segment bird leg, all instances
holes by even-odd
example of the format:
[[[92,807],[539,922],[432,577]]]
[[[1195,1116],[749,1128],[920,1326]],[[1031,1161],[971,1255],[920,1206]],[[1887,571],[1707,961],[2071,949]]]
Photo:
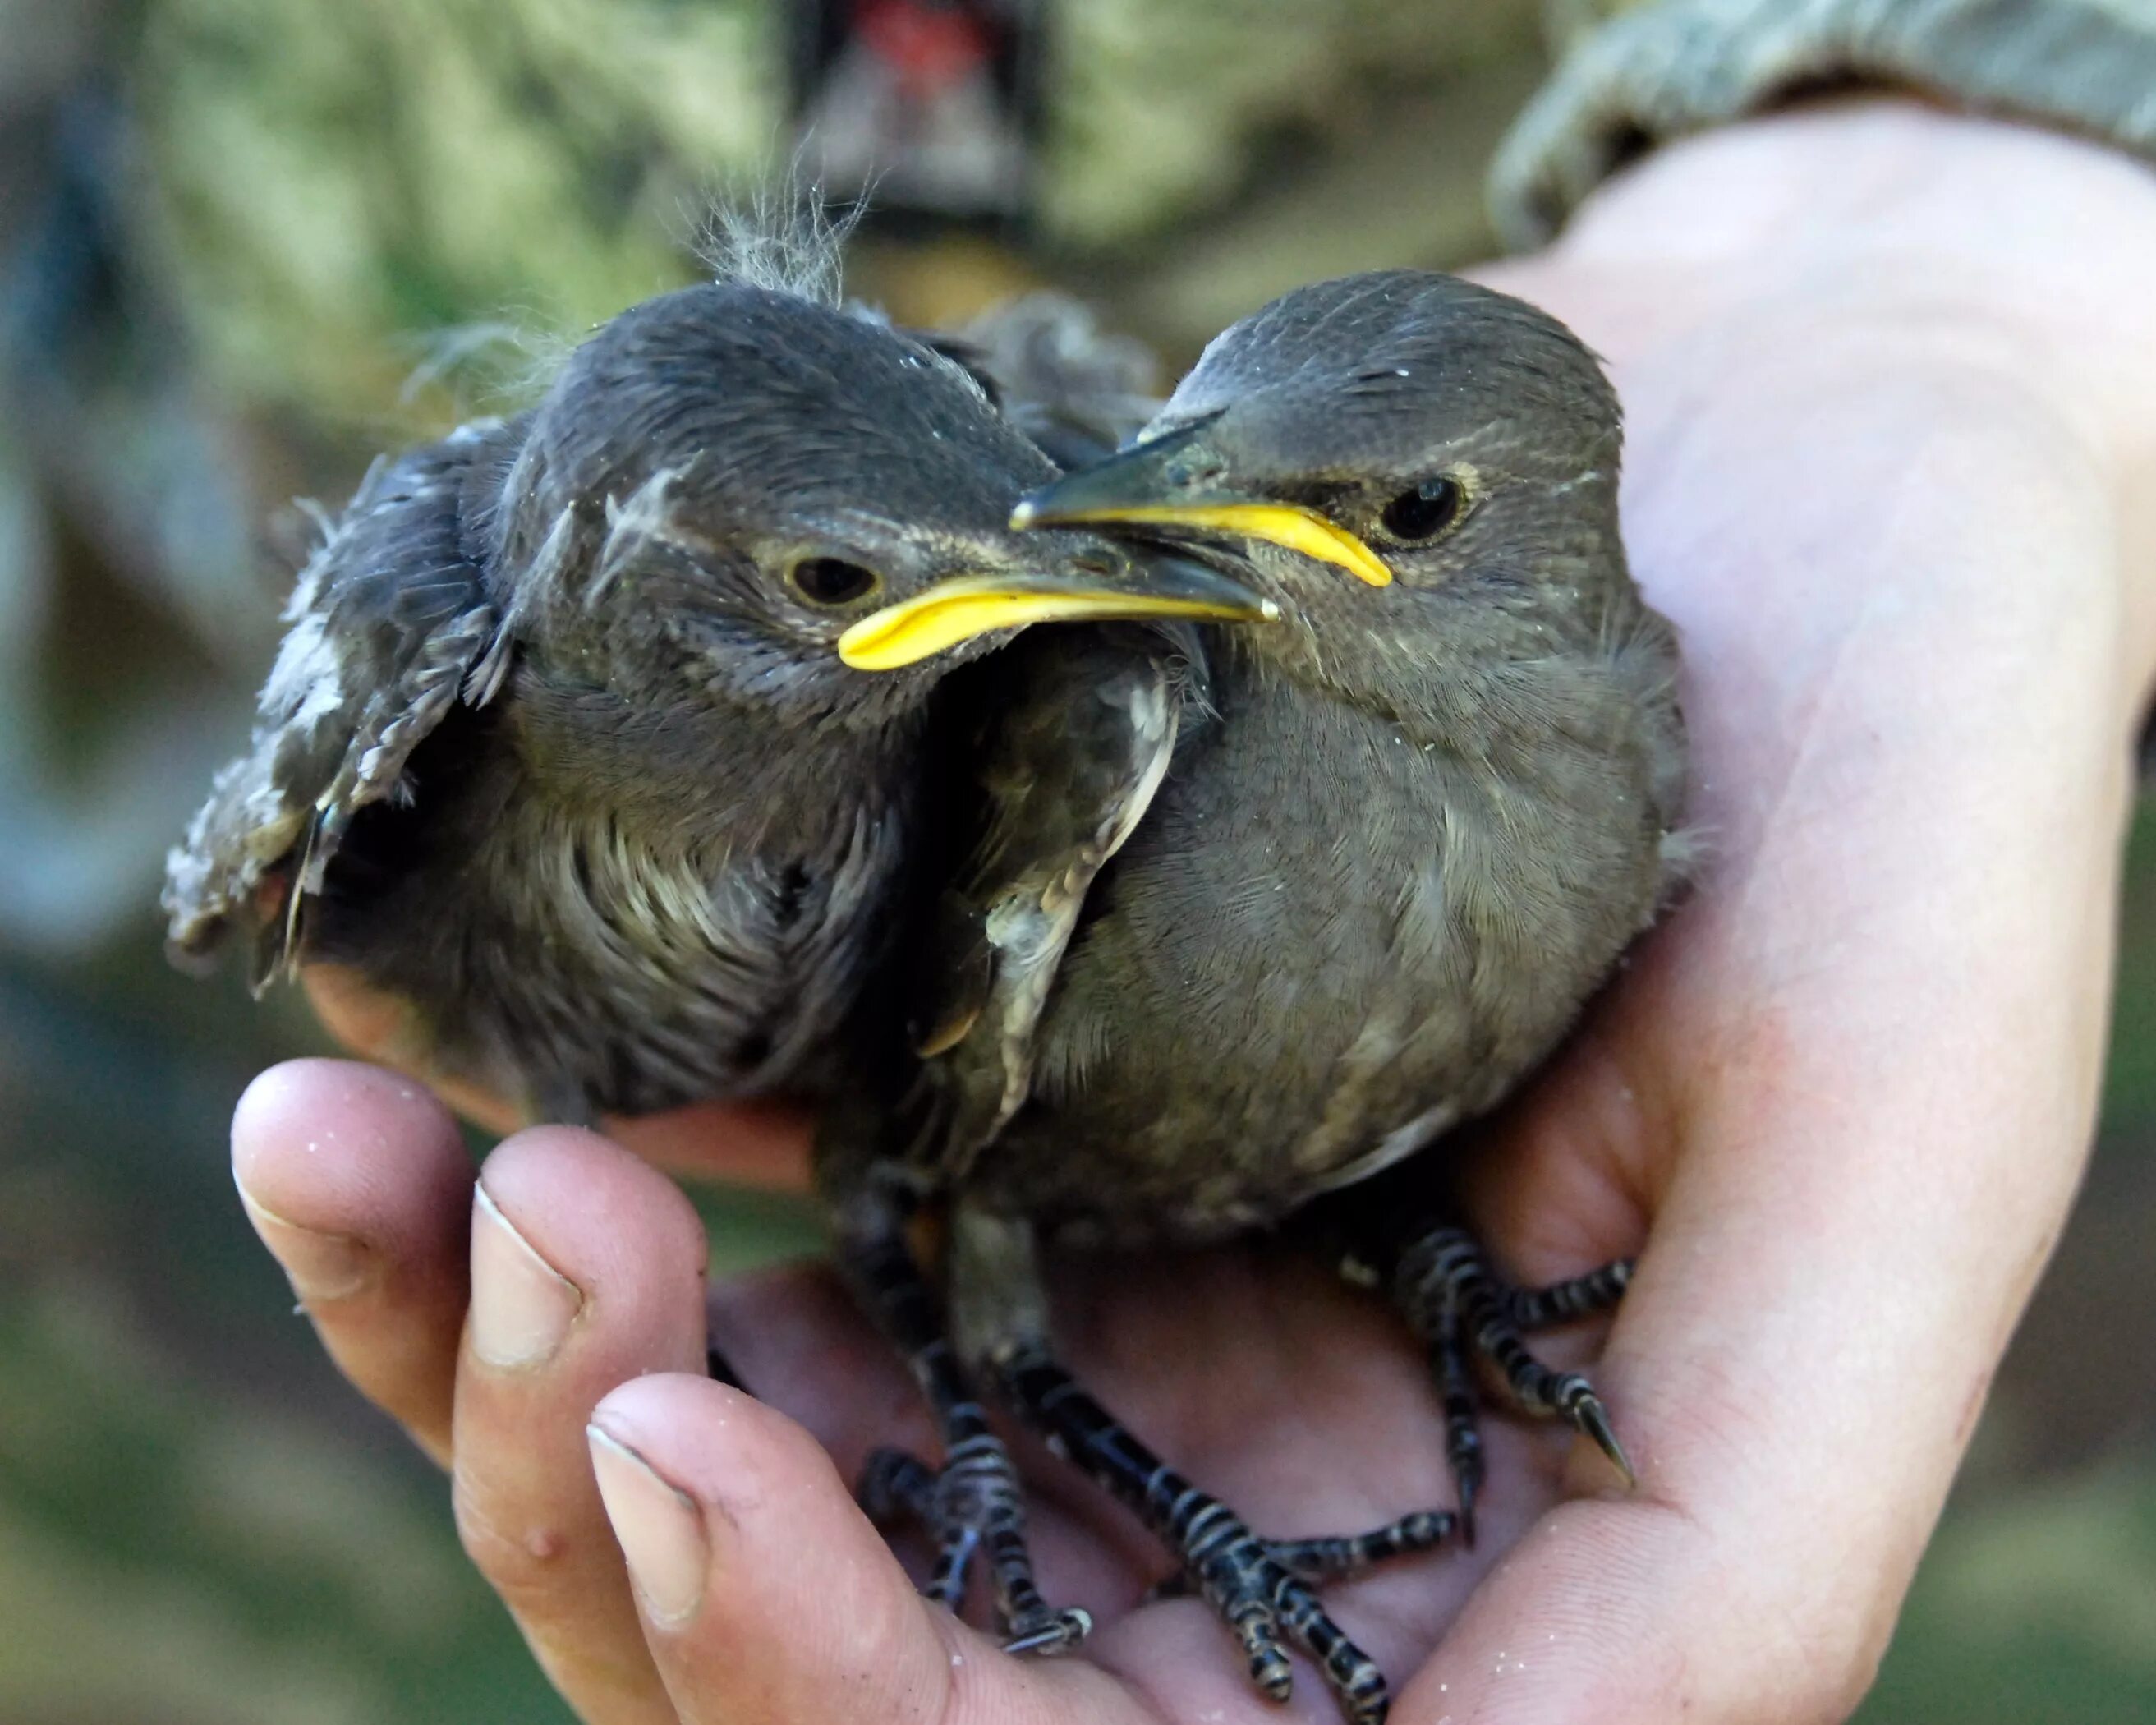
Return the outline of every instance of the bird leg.
[[[868,1312],[906,1356],[940,1430],[945,1459],[934,1471],[902,1451],[879,1450],[866,1463],[856,1494],[871,1518],[883,1522],[903,1513],[921,1519],[936,1537],[938,1554],[925,1594],[955,1612],[962,1609],[974,1558],[985,1553],[993,1583],[997,1622],[1009,1651],[1052,1654],[1074,1648],[1091,1630],[1091,1616],[1081,1609],[1052,1609],[1037,1590],[1026,1534],[1023,1488],[1008,1450],[991,1429],[947,1332],[937,1301],[905,1236],[903,1200],[871,1184],[858,1199],[838,1207],[839,1260]]]
[[[1563,1416],[1596,1445],[1631,1485],[1637,1479],[1599,1399],[1585,1377],[1547,1368],[1527,1351],[1522,1336],[1614,1307],[1630,1281],[1631,1262],[1620,1260],[1577,1277],[1538,1289],[1515,1289],[1495,1276],[1480,1245],[1463,1229],[1442,1225],[1423,1232],[1399,1253],[1391,1277],[1390,1297],[1430,1349],[1433,1374],[1443,1396],[1448,1458],[1458,1490],[1463,1536],[1473,1543],[1475,1502],[1485,1477],[1471,1365],[1478,1358],[1496,1368],[1517,1406],[1533,1416]]]
[[[1132,1508],[1177,1558],[1181,1584],[1199,1592],[1240,1640],[1255,1684],[1275,1701],[1288,1698],[1293,1681],[1286,1643],[1300,1647],[1317,1661],[1353,1725],[1379,1725],[1389,1706],[1385,1680],[1376,1665],[1327,1615],[1313,1589],[1318,1583],[1355,1573],[1376,1561],[1430,1549],[1450,1532],[1455,1518],[1443,1512],[1422,1512],[1363,1535],[1273,1542],[1260,1537],[1234,1512],[1170,1467],[1076,1382],[1053,1357],[1031,1231],[1029,1225],[980,1214],[962,1205],[953,1218],[952,1286],[957,1333],[968,1359],[982,1359],[1004,1398],[1062,1456]]]
[[[1578,1276],[1539,1289],[1507,1289],[1512,1321],[1522,1332],[1532,1332],[1614,1309],[1628,1287],[1634,1266],[1630,1259],[1619,1259]]]

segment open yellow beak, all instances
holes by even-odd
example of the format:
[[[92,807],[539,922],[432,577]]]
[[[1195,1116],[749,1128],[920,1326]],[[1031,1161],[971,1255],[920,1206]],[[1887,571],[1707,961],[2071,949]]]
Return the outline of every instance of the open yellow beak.
[[[1060,508],[1055,500],[1055,486],[1020,503],[1010,519],[1013,528],[1051,526],[1121,524],[1159,526],[1190,532],[1243,536],[1267,542],[1343,568],[1373,587],[1385,587],[1394,580],[1390,570],[1360,538],[1305,506],[1271,501],[1211,500],[1178,503],[1149,502]]]
[[[1141,566],[1133,586],[1119,587],[1067,577],[987,573],[952,577],[862,619],[841,634],[837,646],[842,662],[856,670],[884,672],[911,665],[990,631],[1017,629],[1039,623],[1178,618],[1241,621],[1276,620],[1278,605],[1242,584],[1201,564],[1161,557]]]

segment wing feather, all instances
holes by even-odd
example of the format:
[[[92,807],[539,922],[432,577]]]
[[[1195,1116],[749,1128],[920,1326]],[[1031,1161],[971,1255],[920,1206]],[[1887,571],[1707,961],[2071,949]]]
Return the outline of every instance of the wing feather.
[[[960,331],[926,335],[920,338],[969,372],[1012,424],[1065,470],[1104,458],[1142,429],[1161,405],[1155,390],[1156,362],[1142,342],[1101,331],[1089,308],[1067,295],[1045,292],[1029,295],[987,312]]]
[[[1062,958],[1096,877],[1142,820],[1167,770],[1203,666],[1194,634],[1143,629],[1034,630],[1000,655],[988,690],[979,773],[983,803],[983,836],[968,866],[945,897],[922,974],[931,995],[916,1017],[917,1043],[943,1104],[931,1156],[947,1177],[958,1178],[1025,1101],[1032,1081],[1035,1035]]]
[[[469,497],[503,461],[511,429],[483,421],[435,444],[377,462],[300,573],[284,614],[289,629],[260,696],[249,750],[217,774],[210,795],[169,857],[163,898],[172,952],[182,963],[207,962],[237,923],[258,933],[254,980],[258,988],[295,963],[303,937],[302,901],[319,891],[353,814],[370,803],[408,793],[403,773],[413,752],[460,700],[491,694],[492,685],[467,687],[475,670],[500,644],[501,616],[486,588],[481,552],[467,530]]]

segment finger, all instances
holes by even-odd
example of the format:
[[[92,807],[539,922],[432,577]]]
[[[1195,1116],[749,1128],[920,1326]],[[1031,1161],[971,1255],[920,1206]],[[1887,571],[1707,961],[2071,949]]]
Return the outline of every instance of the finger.
[[[649,1641],[681,1718],[690,1725],[803,1725],[839,1717],[902,1725],[994,1720],[1004,1725],[1137,1725],[1146,1712],[1117,1681],[1085,1660],[1019,1662],[918,1595],[814,1439],[788,1419],[741,1394],[701,1378],[654,1376],[625,1385],[607,1398],[593,1418],[590,1463],[633,1575]]]
[[[679,1173],[710,1178],[776,1191],[803,1191],[808,1184],[809,1126],[807,1112],[794,1104],[762,1099],[727,1103],[704,1103],[630,1120],[607,1119],[608,1134],[646,1160]]]
[[[236,1106],[232,1134],[234,1178],[251,1222],[285,1271],[331,1356],[360,1392],[402,1423],[435,1459],[446,1461],[457,1350],[466,1300],[467,1234],[473,1168],[449,1113],[422,1087],[394,1074],[356,1063],[311,1058],[273,1067],[254,1081]]]
[[[649,1656],[591,1474],[583,1431],[594,1404],[612,1388],[643,1373],[697,1369],[704,1358],[703,1233],[691,1207],[671,1182],[606,1139],[575,1129],[542,1127],[506,1140],[485,1162],[470,1215],[472,1302],[456,1385],[454,1505],[466,1550],[512,1611],[553,1683],[593,1725],[658,1725],[675,1718]]]

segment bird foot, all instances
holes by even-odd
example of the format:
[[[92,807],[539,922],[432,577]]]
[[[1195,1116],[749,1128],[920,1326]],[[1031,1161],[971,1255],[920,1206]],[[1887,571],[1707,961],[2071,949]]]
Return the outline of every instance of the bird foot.
[[[1613,1308],[1630,1280],[1630,1261],[1617,1260],[1578,1277],[1538,1289],[1517,1289],[1494,1273],[1480,1244],[1462,1229],[1443,1227],[1429,1230],[1400,1255],[1393,1276],[1391,1297],[1430,1349],[1432,1369],[1444,1399],[1448,1459],[1457,1487],[1462,1536],[1471,1547],[1475,1538],[1475,1504],[1485,1478],[1473,1364],[1478,1359],[1494,1369],[1519,1409],[1537,1417],[1562,1417],[1592,1441],[1632,1487],[1637,1477],[1599,1398],[1582,1373],[1555,1371],[1536,1358],[1525,1346],[1524,1335]]]
[[[1458,1527],[1457,1517],[1446,1511],[1417,1511],[1373,1530],[1352,1536],[1260,1540],[1269,1558],[1311,1587],[1359,1575],[1378,1563],[1434,1549]],[[1188,1594],[1194,1584],[1189,1571],[1180,1570],[1163,1579],[1149,1591],[1148,1600],[1171,1598]]]
[[[1091,1615],[1078,1608],[1051,1609],[1040,1597],[1034,1583],[1024,1531],[1024,1486],[1004,1445],[985,1431],[963,1442],[939,1471],[906,1451],[886,1448],[870,1454],[855,1491],[864,1511],[880,1526],[909,1518],[927,1528],[937,1542],[936,1568],[922,1592],[956,1613],[962,1609],[976,1557],[987,1556],[993,1583],[998,1626],[1008,1653],[1053,1657],[1077,1647],[1091,1630]]]
[[[1410,1516],[1366,1534],[1340,1538],[1270,1542],[1255,1534],[1238,1515],[1168,1466],[1101,1405],[1041,1347],[1017,1349],[998,1363],[998,1384],[1010,1404],[1046,1437],[1050,1447],[1134,1509],[1177,1560],[1178,1580],[1170,1586],[1201,1595],[1241,1643],[1253,1683],[1273,1701],[1286,1701],[1292,1692],[1291,1645],[1316,1661],[1352,1725],[1382,1725],[1389,1706],[1382,1671],[1327,1614],[1314,1589],[1317,1582],[1354,1572],[1383,1558],[1430,1548],[1451,1530],[1454,1517],[1438,1511]]]
[[[1382,1725],[1390,1705],[1385,1680],[1377,1666],[1330,1618],[1313,1590],[1316,1581],[1364,1566],[1361,1558],[1342,1566],[1342,1550],[1358,1540],[1269,1541],[1260,1537],[1219,1501],[1186,1487],[1186,1511],[1165,1536],[1179,1547],[1180,1571],[1157,1593],[1195,1593],[1204,1599],[1242,1645],[1252,1683],[1274,1702],[1286,1702],[1293,1688],[1288,1646],[1298,1647],[1317,1661],[1352,1725]]]

